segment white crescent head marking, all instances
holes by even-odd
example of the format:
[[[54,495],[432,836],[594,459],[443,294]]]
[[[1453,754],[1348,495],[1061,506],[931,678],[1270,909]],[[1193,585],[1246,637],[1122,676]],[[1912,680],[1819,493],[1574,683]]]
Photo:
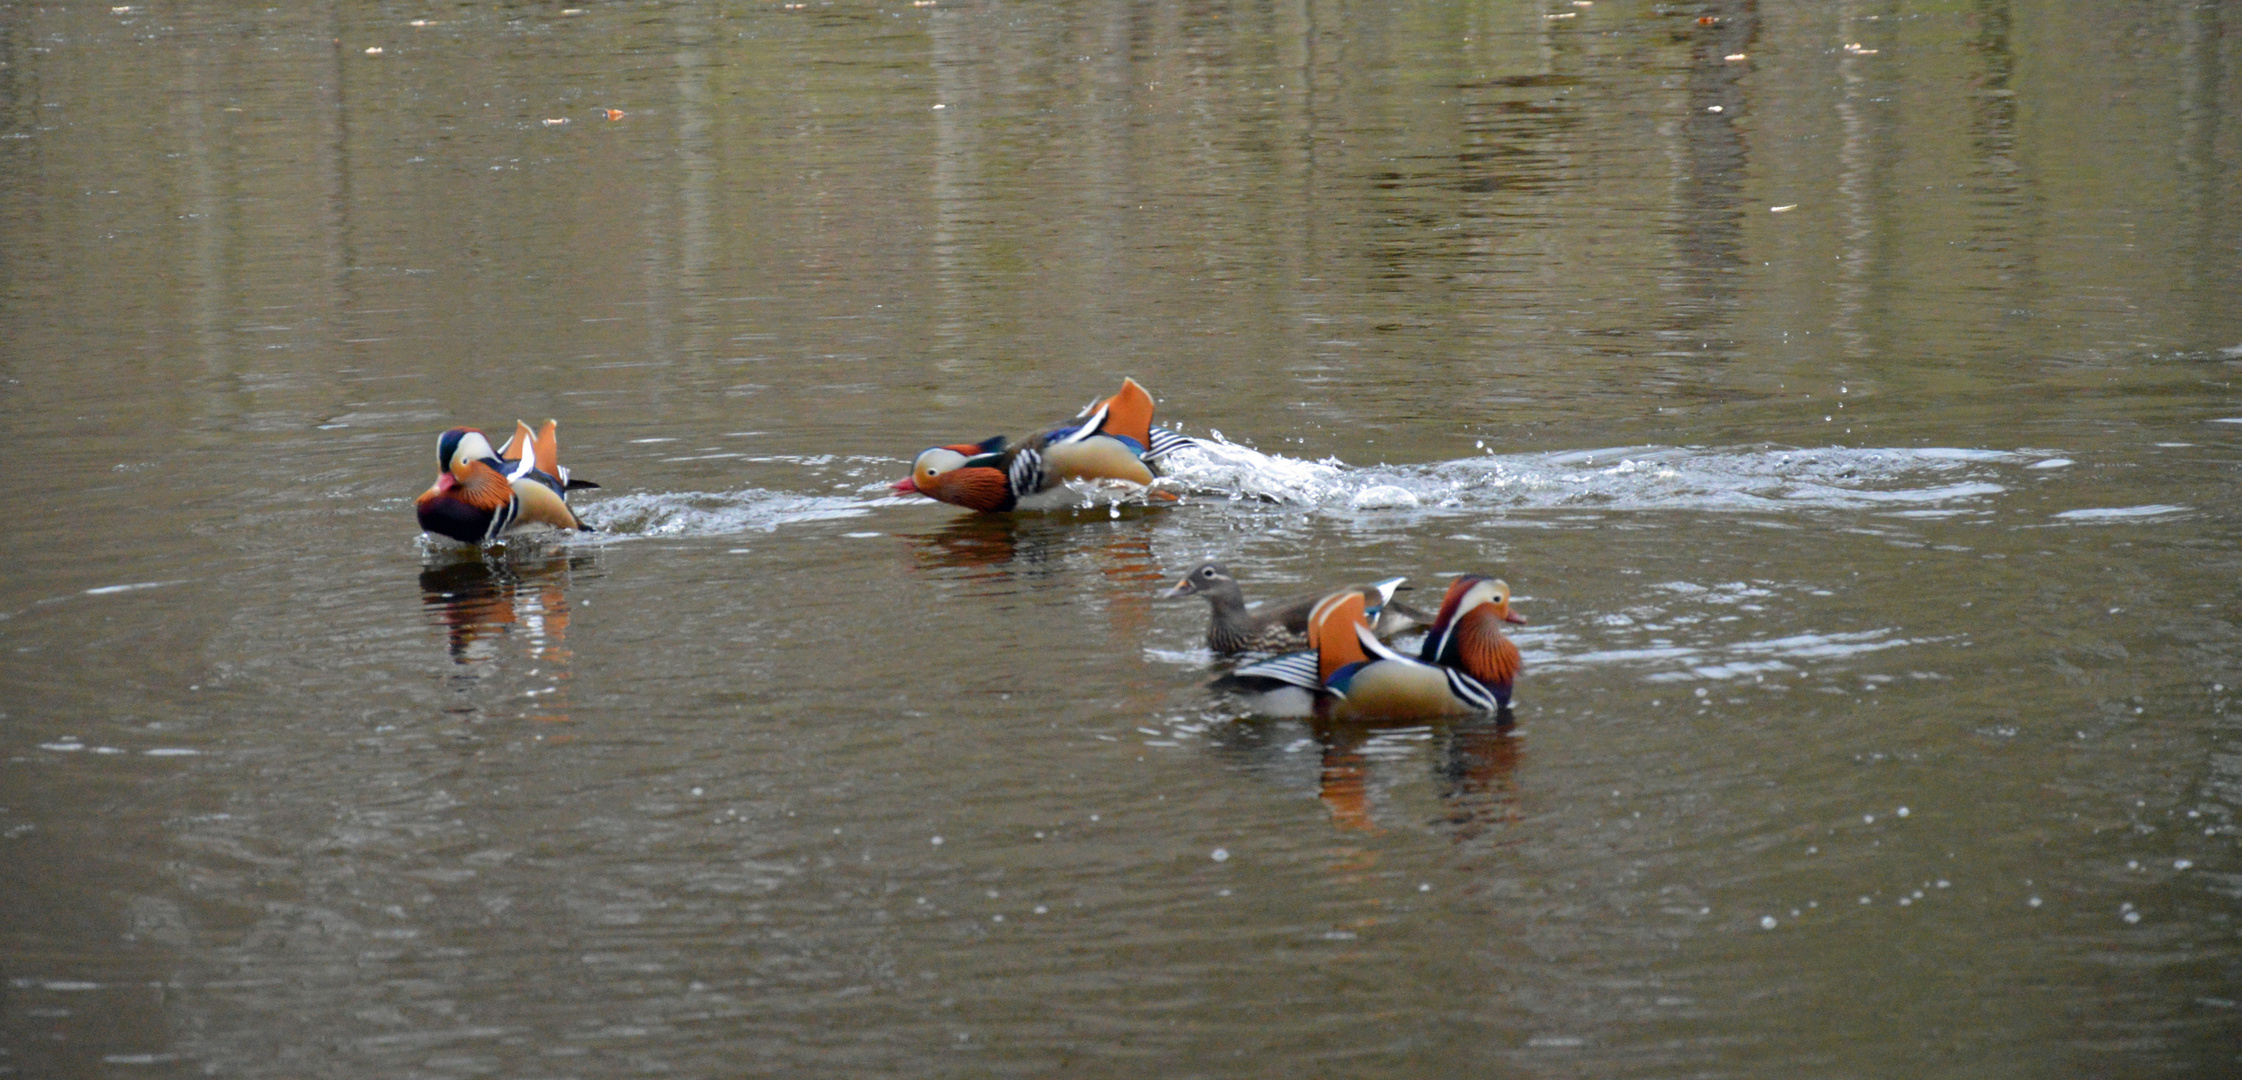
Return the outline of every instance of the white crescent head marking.
[[[1456,613],[1458,617],[1480,605],[1496,602],[1507,590],[1507,586],[1499,579],[1485,579],[1475,583],[1467,592],[1458,606]]]
[[[497,456],[487,439],[481,432],[469,431],[461,437],[454,450],[453,465],[463,461],[475,461]]]
[[[932,478],[953,470],[963,465],[967,459],[965,455],[945,447],[934,447],[923,451],[914,462],[912,472],[914,480],[923,480]]]

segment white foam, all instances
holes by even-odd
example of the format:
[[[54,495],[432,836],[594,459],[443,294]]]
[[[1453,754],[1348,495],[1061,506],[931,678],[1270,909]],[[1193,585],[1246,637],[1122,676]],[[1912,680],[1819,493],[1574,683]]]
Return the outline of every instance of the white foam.
[[[1945,506],[1979,501],[2007,491],[1999,472],[2027,462],[2022,454],[1954,448],[1828,449],[1623,447],[1523,455],[1483,455],[1419,465],[1354,467],[1332,458],[1313,462],[1273,455],[1229,442],[1217,432],[1173,453],[1165,462],[1170,484],[1192,493],[1324,510],[1420,509],[1430,513],[1508,508],[1681,509],[1757,511]]]
[[[2133,519],[2188,512],[2191,507],[2162,504],[2153,504],[2123,508],[2090,508],[2062,512],[2052,515],[2056,520],[2095,521]]]

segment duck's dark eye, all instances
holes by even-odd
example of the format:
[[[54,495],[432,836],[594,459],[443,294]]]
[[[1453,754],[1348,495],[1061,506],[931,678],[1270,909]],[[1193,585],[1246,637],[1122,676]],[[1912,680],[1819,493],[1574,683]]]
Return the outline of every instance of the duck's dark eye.
[[[1215,570],[1210,567],[1202,569],[1201,574],[1202,578],[1213,579],[1216,575]]]

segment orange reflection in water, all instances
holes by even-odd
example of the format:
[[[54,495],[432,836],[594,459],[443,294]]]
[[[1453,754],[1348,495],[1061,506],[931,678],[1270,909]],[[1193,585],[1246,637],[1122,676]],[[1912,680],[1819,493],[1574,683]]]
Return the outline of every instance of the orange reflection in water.
[[[1457,828],[1459,840],[1479,835],[1490,825],[1517,821],[1515,772],[1521,760],[1522,743],[1512,735],[1513,722],[1507,711],[1498,717],[1472,719],[1436,728],[1433,767],[1446,821]],[[1381,831],[1374,817],[1369,781],[1373,763],[1363,748],[1381,733],[1396,727],[1324,721],[1315,724],[1315,735],[1323,750],[1318,792],[1338,829],[1374,833]]]
[[[475,681],[513,671],[518,665],[507,663],[517,655],[529,664],[519,674],[550,683],[525,692],[536,708],[528,718],[551,722],[567,722],[567,691],[573,654],[566,640],[572,614],[569,593],[574,575],[595,565],[591,555],[535,554],[496,551],[478,552],[426,567],[420,576],[423,604],[433,623],[443,629],[448,653],[459,674]]]

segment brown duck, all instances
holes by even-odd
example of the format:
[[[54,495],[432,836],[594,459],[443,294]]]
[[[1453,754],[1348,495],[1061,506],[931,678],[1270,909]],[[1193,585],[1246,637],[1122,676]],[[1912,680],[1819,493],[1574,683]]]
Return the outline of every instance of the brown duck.
[[[1268,602],[1249,609],[1238,582],[1222,563],[1210,561],[1191,569],[1163,598],[1169,599],[1197,595],[1206,598],[1212,611],[1206,641],[1209,648],[1220,655],[1248,652],[1282,652],[1306,647],[1309,616],[1318,602],[1334,592],[1327,589]],[[1366,611],[1379,636],[1388,637],[1432,624],[1432,617],[1419,610],[1391,599],[1405,578],[1397,577],[1349,588],[1363,596]]]

